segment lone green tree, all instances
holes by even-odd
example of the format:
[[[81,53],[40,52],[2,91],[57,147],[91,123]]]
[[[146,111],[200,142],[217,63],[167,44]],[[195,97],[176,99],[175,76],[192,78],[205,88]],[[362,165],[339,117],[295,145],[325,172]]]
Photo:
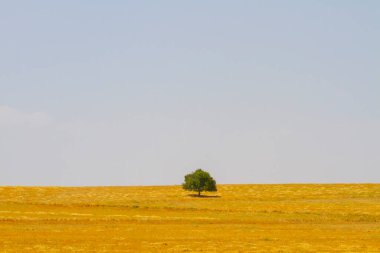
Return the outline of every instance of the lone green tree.
[[[192,173],[185,175],[185,181],[182,185],[183,189],[191,191],[195,191],[198,192],[198,196],[200,196],[202,191],[208,191],[213,192],[217,191],[216,185],[216,181],[212,178],[208,172],[202,170],[202,169],[198,169]]]

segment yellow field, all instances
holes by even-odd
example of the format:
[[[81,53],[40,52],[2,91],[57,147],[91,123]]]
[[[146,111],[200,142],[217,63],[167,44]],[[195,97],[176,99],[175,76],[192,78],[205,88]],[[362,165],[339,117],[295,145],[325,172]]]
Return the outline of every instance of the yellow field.
[[[307,184],[303,185],[218,185],[217,197],[193,198],[179,186],[133,187],[80,187],[76,188],[54,187],[0,187],[0,252],[202,252],[380,252],[380,184],[352,184],[326,185]]]

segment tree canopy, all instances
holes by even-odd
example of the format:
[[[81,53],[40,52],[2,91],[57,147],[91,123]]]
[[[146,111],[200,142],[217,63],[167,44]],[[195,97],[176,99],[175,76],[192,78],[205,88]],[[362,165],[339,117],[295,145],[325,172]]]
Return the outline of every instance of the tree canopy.
[[[201,192],[204,191],[214,192],[217,191],[216,185],[216,181],[212,178],[208,172],[202,170],[202,169],[198,169],[192,173],[185,175],[185,181],[182,185],[183,189],[191,191],[195,191],[198,192],[198,196],[200,196]]]

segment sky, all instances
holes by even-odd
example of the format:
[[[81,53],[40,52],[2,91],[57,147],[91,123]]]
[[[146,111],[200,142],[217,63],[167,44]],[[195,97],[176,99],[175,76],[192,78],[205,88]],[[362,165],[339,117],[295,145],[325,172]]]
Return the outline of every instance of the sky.
[[[198,168],[209,171],[218,183],[380,183],[380,1],[319,0],[259,1],[85,1],[0,1],[0,185],[53,185],[74,186],[97,185],[169,185],[182,183],[184,175]]]

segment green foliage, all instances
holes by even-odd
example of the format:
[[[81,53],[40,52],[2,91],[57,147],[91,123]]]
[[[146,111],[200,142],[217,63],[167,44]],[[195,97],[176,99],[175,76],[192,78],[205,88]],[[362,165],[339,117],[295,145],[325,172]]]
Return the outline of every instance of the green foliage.
[[[198,169],[192,173],[186,175],[185,177],[185,181],[182,185],[183,189],[191,191],[197,191],[199,196],[202,191],[208,191],[212,192],[217,191],[216,185],[216,181],[211,177],[209,173],[202,170],[202,169]]]

